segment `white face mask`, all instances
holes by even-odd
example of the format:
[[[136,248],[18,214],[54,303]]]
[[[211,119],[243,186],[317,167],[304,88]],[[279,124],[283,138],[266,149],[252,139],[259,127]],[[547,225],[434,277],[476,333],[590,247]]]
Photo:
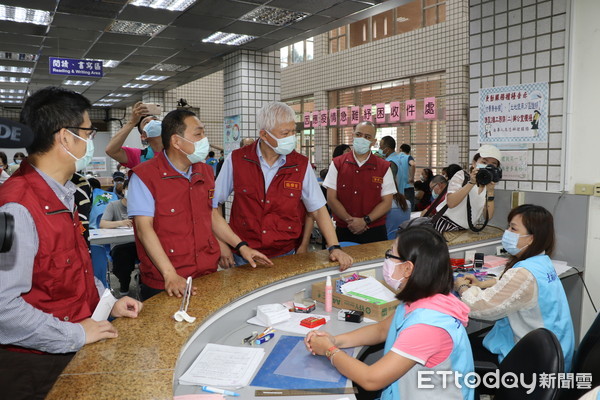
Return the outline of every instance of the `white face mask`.
[[[296,135],[291,135],[280,139],[274,136],[272,133],[265,129],[265,132],[270,136],[277,141],[277,147],[271,146],[265,139],[265,143],[270,147],[278,154],[282,155],[286,155],[292,152],[296,147]]]
[[[94,152],[94,147],[93,140],[90,139],[86,140],[67,129],[67,131],[75,137],[85,142],[86,142],[86,153],[80,158],[78,158],[65,148],[63,147],[68,154],[75,159],[76,172],[84,169],[91,163]]]
[[[392,259],[385,259],[383,266],[383,276],[386,283],[394,290],[399,290],[400,286],[405,279],[403,276],[401,279],[396,279],[392,277],[396,269],[396,265],[403,264],[402,262],[396,262]]]
[[[194,151],[192,154],[188,154],[181,149],[180,149],[187,157],[192,164],[200,162],[203,162],[208,154],[209,150],[209,144],[207,136],[197,142],[193,142],[183,137],[181,138],[190,143],[194,144]]]

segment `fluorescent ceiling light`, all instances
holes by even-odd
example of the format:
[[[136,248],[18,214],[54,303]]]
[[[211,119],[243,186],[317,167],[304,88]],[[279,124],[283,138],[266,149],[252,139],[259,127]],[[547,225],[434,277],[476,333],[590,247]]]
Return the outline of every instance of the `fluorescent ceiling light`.
[[[164,9],[172,11],[183,11],[191,5],[197,1],[195,0],[133,0],[130,4],[135,6],[148,7],[158,9]]]
[[[135,80],[152,81],[161,81],[166,79],[170,77],[169,76],[149,75],[141,75],[137,77],[136,76]]]
[[[84,60],[91,61],[101,61],[104,68],[112,68],[117,67],[120,63],[120,61],[113,60],[95,59],[86,59]]]
[[[67,80],[63,82],[64,85],[81,86],[91,86],[94,82],[95,81],[90,81],[72,80]]]
[[[91,105],[94,107],[108,107],[112,106],[112,104],[106,103],[95,103]]]
[[[28,78],[21,77],[21,78],[14,77],[0,76],[0,82],[19,83],[28,83],[30,79]]]
[[[104,99],[100,99],[99,102],[112,103],[116,103],[121,101],[121,99],[117,99],[103,98]]]
[[[23,73],[27,74],[31,73],[33,69],[32,68],[24,67],[4,66],[0,66],[0,72],[19,73]]]
[[[219,32],[215,32],[215,33],[206,38],[202,40],[204,42],[220,44],[231,45],[235,45],[235,46],[244,44],[253,40],[257,37],[248,35],[231,33]]]
[[[282,26],[288,25],[299,21],[310,15],[303,12],[287,10],[279,8],[267,6],[261,6],[249,12],[241,17],[240,20],[251,22],[260,23],[269,25]]]
[[[23,99],[24,96],[8,95],[0,94],[0,99]]]
[[[3,20],[20,23],[30,23],[32,24],[48,26],[51,22],[50,12],[41,10],[19,7],[0,5],[0,20]]]
[[[142,36],[153,36],[163,30],[167,25],[153,24],[149,24],[140,22],[120,20],[115,20],[111,26],[107,29],[107,33],[108,32],[137,35]]]
[[[131,96],[133,94],[127,93],[112,93],[108,94],[109,97],[113,97],[126,98]]]
[[[151,86],[150,84],[136,84],[128,83],[122,86],[122,87],[126,88],[130,88],[141,89],[147,88]]]
[[[186,70],[190,68],[190,66],[183,65],[169,64],[158,64],[152,68],[150,69],[153,70],[164,71],[177,72],[181,72]]]
[[[38,55],[27,53],[17,53],[5,51],[0,51],[0,59],[3,59],[19,61],[30,61],[34,62],[38,60]]]
[[[0,102],[5,103],[14,103],[14,104],[18,103],[22,103],[22,100],[8,100],[0,99]]]
[[[25,92],[25,90],[23,89],[0,89],[0,94],[9,93],[13,93],[24,94]]]

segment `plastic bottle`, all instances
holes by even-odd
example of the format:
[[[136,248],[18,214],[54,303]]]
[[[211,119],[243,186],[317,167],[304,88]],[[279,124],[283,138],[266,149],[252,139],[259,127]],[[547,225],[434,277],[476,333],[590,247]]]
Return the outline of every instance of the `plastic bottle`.
[[[325,311],[329,313],[330,312],[332,311],[332,285],[331,278],[332,277],[328,276],[327,277],[325,288]]]

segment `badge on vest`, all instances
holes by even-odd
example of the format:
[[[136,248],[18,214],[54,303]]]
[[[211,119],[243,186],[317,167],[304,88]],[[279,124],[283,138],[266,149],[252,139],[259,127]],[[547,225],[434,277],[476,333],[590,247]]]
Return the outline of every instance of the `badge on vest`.
[[[209,199],[213,199],[214,197],[214,193],[215,189],[209,189],[208,192],[208,197]]]
[[[299,182],[288,181],[284,181],[284,188],[287,189],[297,190],[301,190],[301,183]]]
[[[383,177],[381,177],[373,176],[372,178],[372,182],[375,183],[377,183],[382,184],[383,182]]]

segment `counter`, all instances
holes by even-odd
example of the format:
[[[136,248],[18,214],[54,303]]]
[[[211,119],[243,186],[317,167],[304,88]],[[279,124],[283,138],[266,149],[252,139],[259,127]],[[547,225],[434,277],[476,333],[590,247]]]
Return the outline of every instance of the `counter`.
[[[177,361],[183,348],[198,328],[210,323],[211,317],[226,306],[242,297],[267,286],[289,278],[325,269],[334,270],[338,267],[329,261],[327,250],[305,254],[289,256],[273,259],[274,265],[270,267],[260,266],[255,269],[245,266],[221,271],[195,279],[194,284],[199,293],[191,298],[189,309],[197,319],[193,324],[175,322],[171,317],[179,308],[181,299],[167,296],[164,292],[146,301],[143,310],[137,319],[120,318],[112,322],[119,332],[118,338],[83,346],[63,372],[46,399],[79,399],[83,400],[118,399],[173,399],[173,379]],[[465,232],[460,234],[452,233],[448,238],[452,256],[462,256],[456,251],[489,246],[487,253],[499,243],[503,230],[488,226],[481,233]],[[344,248],[354,259],[356,264],[381,259],[386,250],[390,248],[392,241],[386,241]]]

